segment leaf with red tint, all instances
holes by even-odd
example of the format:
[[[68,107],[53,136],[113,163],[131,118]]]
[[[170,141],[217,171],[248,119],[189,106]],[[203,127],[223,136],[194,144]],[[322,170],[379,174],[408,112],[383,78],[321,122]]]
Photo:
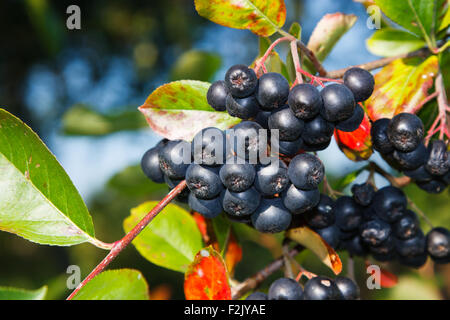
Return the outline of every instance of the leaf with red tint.
[[[391,118],[395,115],[402,112],[415,113],[420,109],[421,103],[429,94],[428,91],[433,85],[434,79],[438,72],[438,58],[435,56],[431,56],[425,60],[419,57],[404,59],[398,59],[385,66],[375,76],[375,85],[373,94],[365,103],[366,108],[369,116],[372,121],[382,118]]]
[[[339,147],[350,160],[356,161],[360,161],[367,160],[371,156],[372,152],[372,146],[370,133],[371,125],[370,121],[366,113],[364,118],[359,128],[352,132],[344,132],[336,129],[334,135],[337,143]]]
[[[236,237],[232,231],[231,229],[230,232],[226,253],[225,256],[225,260],[227,268],[228,269],[230,274],[233,274],[235,266],[241,261],[242,257],[242,248],[236,238]]]
[[[199,212],[194,212],[193,215],[193,217],[199,229],[203,239],[208,238],[209,238],[208,234],[207,233],[207,224],[204,216],[198,213]]]
[[[209,247],[202,249],[196,256],[193,263],[189,267],[185,275],[184,289],[186,300],[231,300],[231,289],[228,282],[228,275],[226,266],[221,256],[210,245]]]
[[[307,227],[300,227],[298,228],[290,229],[286,232],[286,236],[292,240],[300,244],[306,248],[310,250],[326,265],[337,275],[342,271],[342,263],[338,255],[333,248],[326,243],[321,236],[311,229]]]
[[[398,282],[398,277],[394,274],[380,267],[380,286],[383,288],[390,288],[395,286]],[[367,260],[366,263],[366,269],[369,265],[369,263]],[[376,270],[372,270],[372,276],[376,271]]]

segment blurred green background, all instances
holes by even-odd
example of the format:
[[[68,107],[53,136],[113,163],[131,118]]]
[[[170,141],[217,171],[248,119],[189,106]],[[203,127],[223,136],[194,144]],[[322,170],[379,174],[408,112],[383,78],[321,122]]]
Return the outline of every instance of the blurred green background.
[[[0,4],[0,35],[2,42],[0,53],[0,105],[27,123],[40,135],[64,166],[88,204],[99,240],[111,242],[123,236],[122,222],[132,208],[145,201],[160,199],[167,191],[166,187],[153,184],[144,177],[138,165],[140,156],[160,139],[147,128],[146,122],[136,109],[157,86],[175,79],[195,79],[209,81],[221,78],[230,65],[238,63],[250,64],[257,53],[258,38],[247,31],[235,30],[215,25],[197,15],[192,1],[182,0],[148,1],[116,1],[112,0],[76,1],[81,10],[81,30],[67,30],[65,22],[70,1],[30,0],[3,0]],[[48,299],[63,299],[71,292],[66,288],[67,266],[74,264],[80,266],[83,278],[107,253],[88,244],[66,248],[37,245],[2,231],[0,235],[0,285],[36,289],[45,284],[49,285]],[[298,21],[302,24],[304,40],[308,38],[318,20],[325,14],[338,11],[356,14],[359,21],[341,40],[325,62],[325,67],[331,70],[375,59],[365,48],[364,41],[373,31],[365,26],[366,13],[363,6],[352,1],[312,0],[287,0],[288,22]],[[386,267],[401,279],[395,288],[370,291],[362,289],[362,298],[413,299],[448,299],[450,295],[450,266],[437,267],[430,263],[418,271],[392,264]],[[131,245],[111,264],[110,268],[130,267],[141,270],[149,284],[152,298],[183,299],[183,275],[153,265],[140,256]],[[237,267],[236,278],[242,280],[262,268],[281,253],[280,236],[260,235],[244,225],[235,225],[243,250],[243,259]],[[405,189],[435,225],[450,226],[449,189],[440,195],[426,194],[413,185]],[[332,182],[363,165],[346,159],[334,143],[327,151],[320,153]],[[318,274],[332,275],[311,253],[304,252],[298,258],[304,267]],[[366,275],[364,261],[356,258],[355,269],[361,289],[365,287]],[[279,272],[264,283],[264,288],[283,273]],[[374,156],[374,160],[387,167],[379,157]],[[380,178],[376,182],[381,186],[387,183]],[[341,257],[346,266],[346,256],[344,252]],[[364,173],[357,181],[365,178]]]

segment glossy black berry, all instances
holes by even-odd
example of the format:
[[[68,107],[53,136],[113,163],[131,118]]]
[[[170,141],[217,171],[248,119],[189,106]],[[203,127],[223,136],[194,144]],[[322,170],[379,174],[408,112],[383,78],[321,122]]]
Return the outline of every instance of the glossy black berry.
[[[369,245],[374,246],[380,245],[384,241],[391,235],[391,226],[387,223],[383,221],[378,219],[373,219],[375,220],[370,220],[363,223],[360,228],[360,235],[363,242]]]
[[[322,104],[322,98],[319,92],[316,87],[310,84],[300,84],[293,87],[290,92],[288,99],[288,103],[291,109],[297,118],[304,120],[308,120],[314,118],[320,111]]]
[[[450,165],[450,158],[448,150],[447,152],[447,147],[444,141],[440,140],[431,141],[428,147],[429,156],[425,164],[425,169],[430,173],[437,176],[441,176],[445,174],[449,171]]]
[[[267,148],[267,142],[260,138],[260,130],[264,130],[258,123],[251,121],[243,121],[230,130],[229,133],[233,135],[232,139],[234,140],[233,146],[235,154],[239,157],[246,159],[250,159],[252,164],[257,162],[259,158],[260,152],[264,152]]]
[[[394,235],[399,239],[403,239],[403,240],[411,238],[417,235],[417,234],[420,229],[420,222],[417,216],[414,212],[410,210],[406,210],[406,211],[397,222],[393,225]]]
[[[413,170],[404,170],[403,173],[407,176],[417,181],[429,181],[433,179],[433,176],[427,171],[423,165]]]
[[[336,223],[338,227],[344,231],[349,231],[357,229],[360,225],[363,219],[362,212],[362,207],[354,201],[352,197],[346,196],[342,196],[336,200],[335,205],[335,209]]]
[[[259,111],[254,120],[256,122],[262,126],[263,128],[268,129],[268,120],[270,116],[272,113],[272,111],[266,111],[260,110],[262,111]]]
[[[269,300],[303,300],[303,290],[298,282],[292,279],[288,278],[280,278],[273,282],[270,287],[268,294]]]
[[[307,281],[304,287],[304,300],[340,300],[344,299],[344,298],[338,287],[335,282],[331,279],[327,277],[321,276],[316,277],[312,278]]]
[[[334,214],[335,203],[333,199],[328,196],[324,194],[320,194],[320,199],[318,204],[311,210],[306,213],[305,217],[307,222],[310,227],[316,229],[320,228],[324,228],[334,224],[335,220],[335,212]]]
[[[141,160],[141,166],[142,170],[147,177],[156,183],[160,183],[164,182],[164,175],[160,168],[159,163],[159,154],[160,148],[154,147],[145,152]]]
[[[229,93],[226,99],[226,109],[228,113],[232,116],[247,120],[256,116],[260,110],[259,104],[254,95],[251,95],[247,97],[241,98],[235,98]]]
[[[197,198],[202,199],[211,199],[217,196],[222,192],[224,188],[222,184],[221,180],[219,176],[219,169],[217,168],[208,167],[192,163],[188,168],[186,172],[186,184],[189,189]]]
[[[341,84],[334,83],[329,85],[322,89],[321,94],[323,101],[323,107],[321,111],[322,116],[328,121],[333,122],[337,122],[345,120],[352,116],[356,105],[354,97],[352,92],[345,86]]]
[[[260,203],[261,198],[260,193],[256,191],[253,187],[242,192],[233,192],[226,190],[223,195],[222,203],[224,211],[231,215],[240,216],[246,216],[252,214],[258,207]]]
[[[308,190],[302,190],[297,188],[292,184],[287,190],[283,192],[282,198],[285,206],[290,212],[294,214],[298,214],[303,213],[310,210],[318,204],[320,200],[320,193],[318,189]]]
[[[191,150],[193,159],[195,163],[200,164],[212,166],[220,165],[224,163],[227,155],[229,153],[227,149],[227,141],[225,132],[217,128],[213,127],[207,127],[198,132],[194,137],[191,144]]]
[[[345,120],[336,123],[336,129],[346,132],[352,132],[359,128],[359,127],[363,120],[364,116],[364,111],[362,107],[358,105],[356,105],[355,109],[352,116],[349,118]]]
[[[259,164],[257,171],[254,183],[255,188],[264,196],[272,196],[280,193],[286,189],[289,184],[289,180],[287,172],[287,167],[284,162],[278,159],[273,158],[270,164],[265,166]]]
[[[422,141],[424,133],[424,127],[422,122],[420,118],[413,114],[409,113],[400,113],[393,117],[388,126],[387,133],[388,137],[390,141],[397,150],[404,152],[409,152],[417,148]]]
[[[394,159],[396,160],[403,170],[412,170],[416,169],[425,163],[428,157],[428,152],[426,147],[421,142],[417,147],[417,148],[409,152],[404,152],[397,150],[394,151],[393,154]]]
[[[382,154],[388,154],[394,151],[394,147],[390,141],[387,135],[387,129],[390,122],[390,119],[385,118],[381,118],[373,122],[371,129],[371,134],[372,144],[374,149]]]
[[[405,195],[401,189],[391,186],[387,186],[378,190],[375,194],[373,201],[373,208],[378,216],[382,219],[388,222],[394,222],[402,216],[406,209],[407,203],[407,199]]]
[[[261,232],[266,233],[277,233],[286,230],[289,226],[293,217],[283,204],[280,198],[276,198],[270,199],[263,198],[261,201],[259,206],[256,210],[251,216],[252,223],[255,229]]]
[[[220,170],[219,174],[222,182],[225,187],[229,190],[233,192],[241,192],[246,190],[250,188],[253,184],[255,177],[255,170],[254,165],[248,164],[245,160],[234,157],[232,161],[223,165]]]
[[[272,110],[276,109],[285,105],[287,101],[289,93],[289,82],[279,73],[270,72],[262,75],[259,79],[259,84],[257,89],[256,96],[263,110]]]
[[[176,187],[179,183],[180,183],[185,179],[172,179],[168,177],[165,174],[164,178],[164,182],[168,185],[169,189],[170,190],[171,190]],[[188,201],[188,196],[190,195],[190,191],[188,188],[184,188],[182,192],[175,198],[176,200],[183,203],[187,203]]]
[[[434,180],[426,181],[416,181],[417,186],[421,189],[429,193],[436,194],[443,192],[446,189],[447,185],[445,182],[439,179],[432,179]]]
[[[376,255],[388,257],[389,256],[395,256],[395,242],[396,242],[395,238],[391,235],[385,240],[376,246],[370,246],[369,250],[372,254],[376,254]]]
[[[399,256],[399,262],[403,265],[409,267],[415,268],[419,268],[426,264],[427,259],[427,255],[426,253],[422,253],[417,255],[403,256]]]
[[[341,232],[339,228],[334,224],[332,225],[324,228],[316,229],[315,230],[322,238],[326,243],[332,247],[332,248],[337,249],[340,244],[341,234]]]
[[[395,246],[397,253],[401,256],[412,256],[422,254],[426,249],[426,240],[424,235],[422,231],[418,230],[417,234],[413,237],[405,240],[399,239],[395,239]]]
[[[268,300],[268,295],[262,292],[254,292],[245,298],[247,299],[245,300]]]
[[[375,194],[375,190],[373,186],[369,183],[365,183],[361,184],[354,184],[351,189],[353,196],[354,201],[360,205],[365,206],[366,206],[370,205],[372,201]]]
[[[344,300],[355,300],[359,298],[359,288],[355,282],[349,278],[340,276],[339,276],[334,279],[335,283],[339,289],[344,298]]]
[[[324,168],[323,164],[319,158],[311,154],[304,153],[298,155],[293,158],[289,164],[288,169],[288,175],[290,180],[297,188],[305,190],[311,190],[317,188],[322,181],[324,176]]]
[[[304,151],[311,152],[319,151],[324,150],[330,145],[331,141],[331,136],[328,140],[321,143],[315,144],[311,144],[304,142],[303,147]]]
[[[301,137],[294,141],[278,141],[278,149],[280,154],[291,157],[295,155],[303,148],[304,144],[302,137]],[[273,147],[275,145],[274,140],[271,141]]]
[[[292,111],[289,107],[285,107],[272,113],[268,119],[268,123],[269,129],[275,130],[279,130],[279,139],[283,141],[293,141],[299,138],[303,131],[304,127],[304,122],[296,117]]]
[[[333,135],[334,129],[334,124],[330,122],[325,120],[322,116],[319,115],[309,121],[305,121],[304,130],[302,136],[303,140],[308,144],[315,145],[323,143],[329,141],[331,136]]]
[[[375,82],[374,78],[370,72],[361,68],[354,67],[349,69],[345,72],[343,77],[344,85],[348,87],[352,92],[355,98],[355,102],[362,102],[368,99],[371,95],[374,89]]]
[[[193,193],[189,193],[188,202],[189,206],[192,210],[197,212],[201,214],[207,218],[213,218],[219,215],[223,211],[222,204],[221,200],[219,196],[215,198],[211,199],[200,199],[196,197]]]
[[[371,252],[372,257],[376,260],[382,262],[388,262],[395,261],[398,257],[395,250],[390,250],[389,252],[385,253],[381,253]]]
[[[436,227],[429,232],[426,237],[426,249],[428,253],[433,260],[438,263],[450,263],[450,233],[448,229],[441,227]]]
[[[171,179],[181,179],[185,177],[186,170],[191,162],[191,144],[183,140],[172,140],[167,143],[161,150],[159,154],[159,163],[161,171]]]
[[[393,156],[393,152],[386,154],[382,154],[382,158],[393,168],[398,171],[403,171],[403,169],[398,162]]]
[[[366,244],[364,243],[363,242],[359,234],[349,239],[342,241],[342,247],[352,256],[364,256],[368,253],[368,249]]]
[[[228,70],[225,76],[225,83],[229,91],[234,97],[241,98],[251,95],[255,90],[258,84],[258,80],[254,71],[254,70],[244,65],[234,65]]]
[[[226,109],[226,98],[229,92],[224,80],[220,80],[213,83],[212,83],[208,90],[207,95],[207,101],[210,106],[217,111],[225,111]]]

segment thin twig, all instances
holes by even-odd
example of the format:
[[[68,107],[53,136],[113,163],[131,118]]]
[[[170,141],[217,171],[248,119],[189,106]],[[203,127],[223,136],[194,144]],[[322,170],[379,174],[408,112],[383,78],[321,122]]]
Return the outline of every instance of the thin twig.
[[[400,188],[404,187],[410,183],[411,183],[412,179],[406,176],[396,177],[395,177],[390,174],[383,169],[377,164],[374,162],[369,162],[369,167],[379,174],[383,176],[385,178],[394,186]]]
[[[435,85],[437,97],[438,107],[438,115],[433,123],[430,128],[425,139],[426,145],[435,133],[439,132],[439,139],[443,140],[444,136],[450,137],[450,132],[448,127],[447,118],[447,113],[449,110],[448,100],[447,99],[445,89],[443,82],[442,74],[440,72],[435,79]]]
[[[314,52],[309,49],[301,40],[297,40],[296,43],[300,50],[305,53],[314,66],[316,70],[319,74],[321,76],[326,76],[327,72],[321,63],[315,55]]]
[[[433,225],[431,221],[423,211],[408,197],[407,199],[408,201],[409,206],[422,217],[427,224],[432,228],[433,228]]]

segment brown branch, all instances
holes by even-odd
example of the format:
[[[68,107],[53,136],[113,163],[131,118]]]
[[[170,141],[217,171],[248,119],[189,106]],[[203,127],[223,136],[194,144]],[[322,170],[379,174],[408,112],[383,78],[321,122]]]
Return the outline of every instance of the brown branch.
[[[297,40],[297,45],[302,52],[307,56],[314,66],[316,70],[319,74],[321,76],[326,76],[327,72],[321,63],[315,55],[314,52],[309,49],[301,40]]]
[[[412,179],[406,176],[396,177],[395,177],[390,174],[383,169],[377,164],[374,162],[370,162],[369,164],[370,168],[374,170],[376,172],[381,175],[385,178],[394,186],[398,188],[400,188],[404,187],[410,183],[411,183]]]

